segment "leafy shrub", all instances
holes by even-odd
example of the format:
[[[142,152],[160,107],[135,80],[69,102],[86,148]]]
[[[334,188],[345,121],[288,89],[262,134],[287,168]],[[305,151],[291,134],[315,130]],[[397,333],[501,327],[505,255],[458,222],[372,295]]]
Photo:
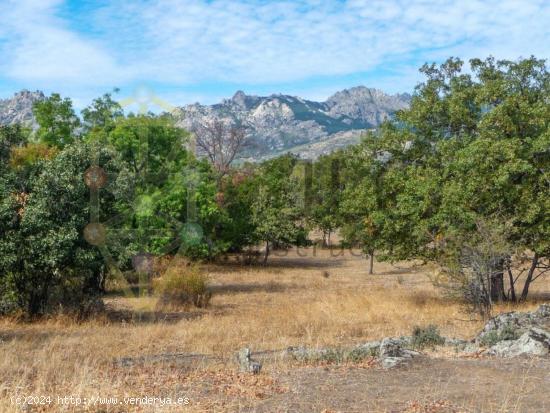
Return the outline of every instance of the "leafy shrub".
[[[507,324],[500,330],[496,330],[490,331],[484,335],[480,340],[480,344],[487,347],[491,347],[501,341],[508,340],[515,340],[519,338],[519,334],[513,325]]]
[[[435,346],[444,344],[445,340],[440,334],[437,326],[433,325],[429,325],[426,327],[415,326],[412,333],[411,346],[414,348],[421,349],[430,346],[434,347]]]
[[[208,277],[201,272],[197,264],[184,264],[180,263],[168,269],[161,277],[154,280],[153,283],[154,292],[159,296],[159,303],[161,307],[175,307],[192,305],[201,308],[207,307],[211,298],[211,292],[208,287]]]

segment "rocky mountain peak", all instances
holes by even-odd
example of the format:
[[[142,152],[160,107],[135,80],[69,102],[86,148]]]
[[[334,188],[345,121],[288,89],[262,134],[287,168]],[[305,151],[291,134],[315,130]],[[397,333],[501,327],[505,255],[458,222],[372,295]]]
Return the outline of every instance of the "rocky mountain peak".
[[[250,160],[258,160],[290,151],[311,158],[349,144],[357,142],[363,130],[375,128],[398,110],[408,107],[410,97],[403,95],[389,95],[380,90],[359,86],[337,92],[324,102],[317,102],[293,96],[281,94],[274,94],[264,97],[247,95],[242,91],[237,91],[232,98],[223,100],[219,105],[189,105],[182,107],[174,114],[177,124],[193,131],[193,126],[216,119],[247,126],[249,142],[245,153],[241,156]]]
[[[33,115],[32,109],[35,102],[42,100],[45,98],[44,94],[40,91],[34,91],[22,90],[22,91],[15,93],[12,98],[4,99],[0,99],[0,124],[2,125],[20,123],[36,129],[37,125]]]

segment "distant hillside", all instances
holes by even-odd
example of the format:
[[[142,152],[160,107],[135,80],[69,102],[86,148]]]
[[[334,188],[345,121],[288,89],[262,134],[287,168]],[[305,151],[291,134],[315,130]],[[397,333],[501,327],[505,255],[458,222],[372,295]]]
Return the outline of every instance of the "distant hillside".
[[[0,99],[0,125],[6,125],[18,123],[36,128],[36,123],[32,111],[33,104],[37,101],[44,99],[44,95],[41,91],[31,92],[27,90],[16,93],[12,98],[4,99]]]
[[[362,131],[375,128],[398,110],[408,107],[411,97],[407,94],[389,95],[379,90],[360,86],[338,92],[323,102],[316,102],[289,95],[275,94],[267,97],[251,96],[239,91],[230,99],[223,100],[220,104],[210,105],[193,104],[182,107],[174,112],[178,125],[194,131],[197,124],[214,119],[222,119],[229,122],[247,125],[249,132],[249,144],[240,158],[261,159],[288,152],[296,153],[305,158],[313,158],[338,148],[357,142]]]

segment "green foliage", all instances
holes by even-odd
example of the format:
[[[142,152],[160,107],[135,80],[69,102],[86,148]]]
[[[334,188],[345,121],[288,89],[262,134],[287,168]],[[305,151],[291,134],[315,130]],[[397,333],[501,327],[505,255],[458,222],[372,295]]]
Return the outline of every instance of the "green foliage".
[[[21,146],[28,142],[29,132],[20,125],[0,125],[0,173],[6,168],[11,157],[11,153],[13,149]]]
[[[101,279],[104,274],[104,260],[97,249],[86,242],[82,233],[90,218],[89,189],[84,185],[83,172],[92,164],[91,153],[98,153],[99,164],[110,173],[119,172],[122,166],[116,154],[97,147],[93,149],[90,145],[78,144],[68,147],[57,156],[43,164],[39,173],[28,183],[29,193],[19,192],[16,179],[0,186],[2,193],[0,208],[0,300],[31,315],[42,314],[84,302],[84,297],[94,297],[99,293]],[[114,213],[115,195],[123,183],[115,181],[109,184],[108,192],[100,200],[101,220]]]
[[[487,347],[491,347],[501,341],[508,340],[514,340],[519,339],[520,335],[518,331],[512,324],[507,324],[499,330],[494,330],[490,331],[483,336],[480,341],[480,344]]]
[[[429,325],[425,327],[415,326],[412,332],[411,344],[412,348],[418,349],[422,349],[428,347],[433,347],[444,344],[445,340],[440,334],[437,326],[433,325]]]
[[[109,133],[114,127],[116,121],[123,117],[124,113],[121,107],[117,102],[113,100],[110,94],[104,94],[103,96],[93,100],[92,104],[81,111],[82,116],[86,129],[95,133],[102,132]]]
[[[410,108],[398,113],[395,120],[386,123],[377,134],[368,134],[361,144],[349,150],[345,166],[346,182],[340,209],[344,218],[343,233],[347,242],[361,245],[366,250],[376,251],[379,259],[397,260],[408,259],[438,260],[449,253],[449,249],[464,250],[461,241],[476,238],[479,222],[493,222],[513,251],[534,251],[539,258],[550,256],[550,217],[547,212],[550,206],[550,152],[550,107],[548,103],[550,80],[545,62],[534,58],[524,59],[517,62],[474,59],[470,63],[472,74],[462,73],[463,62],[451,58],[441,66],[425,65],[421,70],[427,80],[417,86]],[[500,277],[503,269],[494,268],[491,272]]]
[[[252,221],[255,227],[255,238],[266,242],[265,258],[266,262],[271,246],[286,247],[294,244],[299,244],[301,239],[305,239],[305,230],[301,221],[302,214],[298,202],[298,195],[295,190],[299,185],[297,177],[292,175],[297,162],[297,158],[289,155],[267,161],[262,165],[257,176],[257,193],[252,204]]]
[[[70,143],[74,142],[76,129],[80,126],[80,121],[73,109],[71,99],[67,98],[62,99],[59,94],[54,93],[43,101],[36,102],[33,107],[33,113],[39,125],[37,136],[41,142],[51,146],[62,148]]]
[[[341,176],[342,168],[344,161],[343,156],[343,152],[338,151],[328,155],[321,156],[313,165],[311,184],[309,189],[310,193],[306,193],[306,215],[311,225],[322,232],[325,243],[328,243],[328,239],[342,224],[340,203],[342,190],[344,184]]]
[[[90,193],[81,176],[95,157],[107,172],[109,185],[99,193],[99,220],[125,235],[109,240],[115,261],[124,266],[135,253],[170,254],[176,251],[191,259],[211,259],[226,251],[237,251],[265,242],[265,261],[271,249],[306,244],[306,228],[316,228],[328,235],[340,228],[346,244],[361,247],[366,254],[388,260],[419,259],[437,261],[458,274],[474,274],[472,252],[483,258],[484,238],[479,223],[489,223],[507,249],[498,249],[498,259],[485,260],[490,281],[484,280],[490,298],[496,288],[492,278],[499,277],[517,252],[532,251],[536,261],[550,257],[550,104],[550,81],[545,62],[534,58],[511,61],[472,60],[466,73],[460,60],[451,58],[441,66],[425,65],[421,70],[426,80],[417,87],[409,109],[400,112],[375,133],[367,133],[359,145],[322,157],[311,166],[290,155],[230,170],[222,179],[214,174],[212,166],[185,150],[189,134],[174,125],[168,116],[124,116],[120,106],[107,93],[82,111],[84,124],[82,129],[69,100],[54,94],[34,106],[39,143],[29,140],[30,132],[18,126],[0,127],[0,302],[4,312],[17,307],[31,314],[43,313],[57,305],[76,302],[70,298],[96,295],[104,269],[101,252],[84,241],[81,232],[90,219]]]
[[[40,143],[28,143],[27,145],[13,148],[12,147],[10,159],[10,166],[15,169],[19,169],[30,168],[42,161],[49,160],[56,156],[58,152],[57,148]]]
[[[320,350],[309,350],[305,349],[301,351],[294,353],[294,357],[301,362],[310,363],[327,363],[331,364],[354,363],[359,363],[365,360],[369,360],[378,356],[379,350],[379,345],[374,345],[372,346],[358,346],[350,349],[340,348],[332,348]]]
[[[253,215],[252,205],[257,193],[257,187],[256,170],[250,167],[244,167],[232,172],[230,176],[226,176],[222,183],[222,192],[217,193],[219,204],[224,209],[226,218],[223,224],[219,228],[218,234],[220,238],[228,243],[228,250],[234,252],[240,252],[245,247],[253,245],[258,242],[255,231],[256,228],[252,219]]]

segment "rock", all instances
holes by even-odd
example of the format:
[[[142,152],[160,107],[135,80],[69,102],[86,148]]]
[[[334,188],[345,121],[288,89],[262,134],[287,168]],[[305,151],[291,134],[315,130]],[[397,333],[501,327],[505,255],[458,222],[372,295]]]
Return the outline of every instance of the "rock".
[[[379,353],[379,358],[394,357],[400,357],[403,351],[403,344],[401,340],[392,338],[384,338],[380,344]]]
[[[510,340],[514,340],[518,338],[532,327],[542,327],[550,325],[550,305],[541,305],[536,311],[524,313],[516,312],[503,313],[494,317],[488,321],[481,332],[476,336],[475,341],[478,344],[493,344],[499,341]]]
[[[380,362],[383,368],[387,369],[395,367],[404,361],[405,360],[401,357],[387,357],[383,359]]]
[[[306,362],[314,362],[323,361],[338,364],[344,362],[356,362],[373,357],[378,356],[380,342],[377,341],[373,342],[369,342],[349,348],[335,348],[309,349],[305,347],[290,347],[284,352],[283,357],[289,357],[295,360]]]
[[[540,328],[533,327],[521,335],[520,339],[514,340],[504,340],[499,342],[486,351],[484,354],[500,356],[501,357],[513,357],[523,355],[527,355],[544,356],[550,354],[550,333]]]
[[[249,372],[253,374],[259,374],[262,368],[262,364],[258,362],[251,359],[251,352],[249,348],[244,348],[237,353],[237,359],[239,366],[241,372]]]
[[[447,346],[454,346],[454,347],[462,349],[466,347],[466,346],[471,343],[468,341],[456,338],[445,338],[444,345]]]
[[[540,306],[539,307],[536,311],[532,313],[534,319],[539,321],[537,322],[546,322],[550,321],[550,304],[544,304]]]
[[[421,353],[404,348],[404,346],[409,345],[410,340],[405,337],[400,338],[384,338],[380,344],[379,353],[379,357],[381,364],[384,368],[391,368],[409,360]]]
[[[474,354],[479,352],[480,350],[479,346],[474,343],[468,343],[462,350],[464,353],[469,354]]]
[[[367,342],[363,344],[357,345],[356,348],[359,352],[360,351],[376,356],[380,353],[379,352],[381,342],[379,341],[374,341],[370,342]]]
[[[284,356],[286,356],[299,361],[305,361],[319,359],[323,353],[323,350],[315,349],[309,349],[300,345],[299,347],[288,347],[285,352]]]

